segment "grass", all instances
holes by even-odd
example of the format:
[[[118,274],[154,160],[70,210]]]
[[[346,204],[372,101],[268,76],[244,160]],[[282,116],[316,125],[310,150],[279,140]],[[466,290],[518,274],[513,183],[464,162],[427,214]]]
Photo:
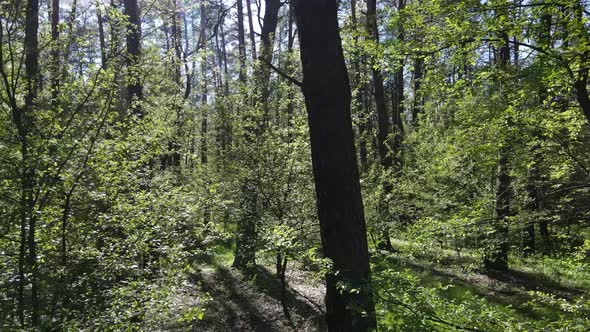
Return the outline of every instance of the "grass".
[[[454,330],[461,329],[450,325],[489,331],[520,330],[525,331],[530,329],[581,331],[590,330],[590,323],[587,318],[589,303],[585,298],[590,290],[590,272],[587,265],[566,257],[531,256],[527,257],[514,256],[510,261],[511,269],[508,273],[484,273],[481,267],[481,255],[476,252],[463,252],[459,255],[456,251],[396,240],[392,242],[396,250],[393,254],[374,253],[374,276],[379,288],[389,296],[380,301],[383,330]],[[408,305],[420,313],[415,315],[403,305]],[[397,300],[403,304],[393,305]],[[441,323],[435,320],[446,321]]]

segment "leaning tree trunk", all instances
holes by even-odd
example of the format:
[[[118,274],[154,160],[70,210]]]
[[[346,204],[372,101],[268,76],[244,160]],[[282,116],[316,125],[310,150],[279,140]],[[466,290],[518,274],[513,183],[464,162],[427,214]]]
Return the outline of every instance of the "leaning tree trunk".
[[[309,122],[313,169],[323,251],[325,256],[333,262],[333,272],[326,274],[326,318],[330,331],[367,331],[375,327],[374,305],[369,285],[370,272],[365,223],[350,111],[351,93],[339,32],[336,0],[294,0],[293,4],[298,29],[303,70],[303,89]],[[360,292],[341,291],[338,286],[342,283]]]

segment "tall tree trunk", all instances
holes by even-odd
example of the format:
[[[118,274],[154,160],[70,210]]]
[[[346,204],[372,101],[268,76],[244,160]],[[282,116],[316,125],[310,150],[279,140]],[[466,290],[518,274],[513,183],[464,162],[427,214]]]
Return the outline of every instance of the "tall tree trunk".
[[[421,85],[424,73],[424,58],[420,56],[414,60],[413,78],[414,88],[414,97],[412,111],[412,125],[417,128],[418,122],[418,117],[421,112],[423,105],[423,99],[421,91]]]
[[[374,57],[370,59],[373,82],[375,104],[378,122],[377,139],[378,152],[381,166],[385,171],[393,169],[393,159],[388,142],[391,131],[390,121],[385,96],[385,92],[382,72],[379,67],[379,61]],[[376,0],[367,0],[367,30],[372,41],[377,47],[379,44],[379,35],[376,8]],[[385,203],[380,203],[378,208],[380,217],[381,215],[387,224],[379,226],[380,237],[378,243],[378,247],[383,250],[393,251],[388,228],[388,223],[389,219],[384,211],[388,210]],[[383,184],[383,196],[386,196],[393,190],[392,185],[390,181],[385,180]],[[395,155],[398,151],[394,150],[391,152]],[[384,197],[379,202],[384,202]],[[397,71],[396,73],[396,83],[397,81]]]
[[[254,102],[255,112],[257,113],[259,109],[263,109],[263,115],[261,120],[257,119],[256,115],[246,114],[245,142],[250,146],[254,145],[267,124],[268,118],[268,99],[270,93],[268,87],[270,76],[270,68],[267,64],[272,61],[273,46],[273,42],[278,20],[278,13],[279,9],[282,4],[280,0],[265,0],[265,11],[261,33],[261,39],[260,60],[264,63],[258,63],[255,69],[254,75],[255,85]],[[258,197],[257,184],[254,178],[246,178],[242,187],[243,205],[245,209],[243,217],[239,221],[238,229],[249,233],[245,234],[238,234],[236,237],[236,249],[235,258],[233,266],[242,269],[252,265],[255,261],[243,261],[242,257],[255,258],[255,244],[257,236],[256,225],[259,219],[258,204]],[[248,253],[242,252],[238,252],[238,249],[243,250],[249,250],[254,251]],[[246,243],[238,243],[238,241],[246,241]]]
[[[289,10],[287,38],[287,55],[286,72],[292,75],[294,71],[293,55],[294,37],[295,36],[293,27],[294,23],[294,16],[292,6],[289,6]],[[289,131],[289,140],[291,137],[291,129],[293,126],[292,120],[293,122],[294,105],[293,100],[295,92],[292,88],[289,88],[287,95],[288,102],[287,109],[287,116],[286,125]]]
[[[263,25],[261,31],[260,60],[265,63],[259,63],[255,70],[254,76],[255,78],[255,109],[262,109],[263,113],[262,124],[262,129],[268,125],[269,117],[269,108],[268,101],[270,93],[269,89],[270,69],[268,64],[272,62],[274,46],[274,37],[278,22],[278,16],[279,10],[282,4],[280,0],[265,0],[265,11],[263,19]]]
[[[243,211],[237,222],[237,226],[235,238],[234,260],[231,266],[244,271],[255,265],[256,241],[257,204],[256,189],[252,179],[246,178],[242,186],[242,200],[241,204]],[[238,38],[239,76],[239,80],[242,84],[246,84],[246,68],[245,64],[246,56],[245,36],[244,32],[243,9],[242,0],[237,0],[238,22]]]
[[[237,7],[238,29],[238,49],[239,71],[239,81],[245,84],[246,82],[246,51],[245,40],[244,23],[243,18],[244,20],[243,5],[242,0],[237,0]]]
[[[336,0],[295,0],[293,3],[298,29],[303,69],[303,89],[309,122],[313,169],[322,244],[324,255],[332,261],[334,272],[326,274],[326,318],[330,331],[368,331],[376,326],[373,300],[369,285],[370,272],[366,230],[350,111],[351,93],[339,32]],[[338,286],[342,282],[360,292],[341,291]]]
[[[540,158],[540,142],[535,142],[535,143],[530,152],[532,156],[532,164],[529,170],[527,182],[526,191],[530,201],[526,207],[529,213],[529,215],[526,221],[525,230],[525,239],[523,242],[524,251],[526,254],[530,254],[536,251],[535,242],[535,221],[538,217],[538,213],[540,209],[540,188],[539,190],[540,176],[539,164]],[[535,134],[534,137],[539,137],[539,134]]]
[[[553,42],[551,37],[551,33],[553,17],[550,10],[545,9],[541,16],[541,30],[539,36],[539,44],[544,48],[548,49],[553,47]],[[550,238],[550,234],[548,226],[548,222],[546,218],[542,218],[539,222],[539,231],[544,245],[543,249],[545,252],[549,252],[552,246],[552,242]],[[548,88],[543,84],[543,80],[541,80],[541,85],[539,93],[541,104],[550,103],[548,100]],[[542,54],[540,60],[544,69],[549,63],[548,62],[545,56]],[[537,186],[535,196],[540,200],[540,189]],[[533,154],[533,157],[541,158],[541,156],[537,154]],[[533,207],[540,210],[540,201],[538,206]],[[534,135],[541,139],[540,133]],[[539,160],[534,160],[535,164],[541,161]],[[533,224],[532,228],[534,228]]]
[[[51,39],[52,43],[51,50],[51,100],[53,108],[57,108],[58,104],[59,87],[60,83],[59,77],[60,75],[60,62],[59,55],[60,57],[59,46],[59,22],[60,4],[59,0],[51,0]]]
[[[353,79],[353,83],[356,89],[356,93],[354,95],[355,102],[354,103],[353,112],[358,118],[358,136],[359,154],[361,173],[367,169],[367,154],[366,131],[366,118],[364,110],[364,85],[361,81],[361,60],[358,28],[359,30],[357,15],[357,0],[351,0],[351,20],[354,33],[353,40],[353,45],[354,49],[353,56],[353,71],[354,75]]]
[[[95,4],[96,8],[99,34],[99,43],[101,58],[101,67],[105,70],[107,67],[107,53],[105,37],[104,24],[104,18],[102,13],[102,9],[100,6],[100,1],[97,0]]]
[[[127,87],[128,97],[127,102],[132,115],[134,115],[140,118],[143,116],[143,111],[140,103],[143,99],[143,87],[137,66],[139,65],[141,58],[141,21],[140,10],[138,4],[138,0],[123,0],[124,12],[129,21],[127,27],[126,39],[127,53],[127,63],[130,81]]]
[[[200,9],[201,37],[200,37],[203,50],[203,57],[201,65],[202,82],[201,83],[201,150],[200,148],[201,156],[201,163],[204,171],[207,188],[209,185],[209,180],[207,175],[208,151],[208,91],[207,68],[207,13],[206,0],[201,0]],[[203,213],[203,220],[205,225],[209,224],[211,214],[208,202],[209,201],[208,188],[206,189],[206,200]]]
[[[180,25],[182,20],[181,17],[181,11],[180,2],[177,0],[175,0],[174,6],[174,10],[171,16],[171,26],[170,28],[172,45],[176,58],[173,64],[174,72],[174,80],[179,87],[183,86],[182,85],[181,79],[182,73],[182,65],[183,61],[182,50],[182,29]]]
[[[393,160],[396,172],[401,171],[402,149],[402,143],[404,134],[403,131],[402,115],[404,112],[404,102],[405,98],[404,91],[404,59],[401,59],[399,65],[394,74],[395,86],[394,107],[391,114],[393,126],[394,136],[393,146],[394,160]],[[397,29],[397,38],[399,42],[403,44],[405,40],[405,33],[403,20],[399,21]],[[404,11],[406,0],[398,0],[398,13]]]
[[[229,73],[228,66],[226,45],[225,38],[225,33],[223,27],[223,21],[220,25],[221,47],[220,45],[221,53],[221,58],[223,63],[224,83],[224,90],[225,96],[229,96]],[[224,107],[223,127],[223,140],[222,149],[225,150],[231,148],[231,142],[232,124],[229,115],[228,109]]]
[[[575,24],[580,30],[576,32],[578,47],[583,49],[583,50],[580,56],[580,65],[576,73],[576,79],[574,83],[574,87],[576,98],[588,123],[590,124],[590,96],[588,90],[588,81],[590,70],[590,66],[589,62],[590,58],[590,51],[587,46],[590,45],[590,32],[587,28],[587,25],[584,21],[584,10],[587,10],[587,4],[583,4],[581,0],[576,0],[573,5],[573,17]]]
[[[40,312],[38,274],[39,268],[37,262],[36,229],[36,216],[33,212],[34,206],[33,189],[35,172],[33,168],[29,153],[28,135],[32,122],[32,114],[35,109],[38,90],[39,67],[38,56],[39,0],[31,0],[27,2],[24,44],[25,52],[25,70],[27,81],[27,88],[25,98],[25,107],[24,114],[21,114],[21,131],[20,129],[22,158],[24,165],[22,179],[23,195],[21,203],[25,204],[21,207],[26,212],[20,215],[26,220],[21,220],[21,225],[28,223],[27,245],[29,250],[28,262],[27,263],[30,269],[31,281],[31,325],[34,327],[38,326]]]
[[[499,157],[496,182],[495,201],[495,209],[496,219],[494,223],[495,234],[492,244],[485,254],[484,260],[484,264],[487,270],[507,271],[509,267],[508,263],[509,239],[509,228],[508,219],[512,214],[510,205],[512,197],[512,192],[510,170],[510,158],[512,154],[511,142],[508,138],[504,138],[499,151]],[[498,69],[502,71],[506,70],[510,60],[510,54],[509,41],[507,33],[503,31],[499,33],[502,43],[497,56],[498,61],[497,64]],[[506,83],[504,78],[499,81],[502,90],[499,92],[503,95],[507,93],[507,88],[504,86]],[[509,120],[507,130],[510,130],[511,120]]]
[[[257,55],[255,38],[255,34],[253,26],[253,15],[251,7],[251,0],[246,0],[246,4],[248,19],[249,31],[249,35],[251,46],[252,57],[254,60],[257,59]]]

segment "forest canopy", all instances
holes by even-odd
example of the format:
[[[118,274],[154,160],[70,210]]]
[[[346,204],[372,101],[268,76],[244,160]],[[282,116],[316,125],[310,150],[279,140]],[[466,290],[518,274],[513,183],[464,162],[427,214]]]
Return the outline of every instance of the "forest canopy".
[[[589,0],[6,0],[0,2],[0,330],[20,331],[590,331],[590,4]]]

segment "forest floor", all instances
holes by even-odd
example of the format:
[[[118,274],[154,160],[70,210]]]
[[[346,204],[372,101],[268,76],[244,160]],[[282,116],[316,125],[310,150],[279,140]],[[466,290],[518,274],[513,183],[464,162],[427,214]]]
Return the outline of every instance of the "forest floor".
[[[487,274],[475,268],[480,258],[465,253],[460,255],[450,250],[440,250],[435,260],[427,253],[409,247],[408,243],[395,241],[396,252],[389,254],[373,252],[373,256],[379,256],[380,263],[399,271],[403,270],[418,278],[422,287],[434,289],[444,298],[462,301],[471,301],[484,298],[486,304],[513,317],[526,320],[556,319],[564,312],[556,302],[548,303],[536,298],[535,292],[541,292],[560,300],[570,302],[576,298],[590,294],[590,279],[587,271],[579,272],[574,269],[558,265],[555,260],[540,261],[538,257],[534,259],[518,258],[510,272]],[[225,248],[210,256],[205,264],[193,274],[193,281],[201,293],[208,293],[212,300],[207,303],[203,319],[194,322],[193,331],[326,331],[323,302],[325,287],[313,272],[306,271],[300,263],[290,264],[287,274],[288,286],[285,305],[281,305],[281,289],[279,280],[275,277],[271,259],[260,259],[260,266],[248,277],[231,267],[231,250]]]
[[[211,332],[216,331],[254,331],[258,332],[285,331],[327,331],[324,319],[325,310],[323,303],[325,288],[321,281],[314,278],[312,272],[304,271],[298,263],[294,261],[295,268],[291,267],[287,272],[286,279],[288,285],[283,306],[281,299],[281,286],[272,269],[264,264],[258,267],[247,276],[241,272],[230,267],[231,259],[225,253],[220,256],[210,258],[210,265],[198,270],[193,276],[193,280],[201,292],[207,292],[212,298],[205,307],[205,313],[202,320],[195,321],[193,331]]]

